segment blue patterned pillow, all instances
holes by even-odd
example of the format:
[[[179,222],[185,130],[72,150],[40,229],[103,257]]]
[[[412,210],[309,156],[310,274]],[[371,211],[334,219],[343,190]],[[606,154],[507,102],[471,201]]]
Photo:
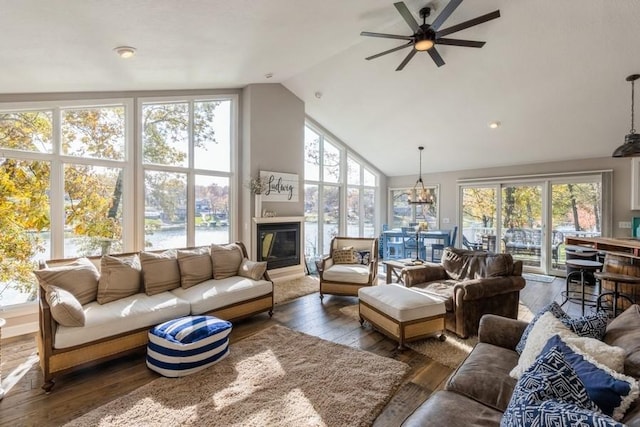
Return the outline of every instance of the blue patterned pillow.
[[[581,337],[587,337],[602,340],[605,334],[608,321],[608,314],[604,311],[599,311],[595,313],[576,318],[568,317],[570,318],[560,318],[560,320],[576,334]]]
[[[575,371],[566,361],[563,352],[555,345],[542,354],[520,379],[516,385],[511,399],[501,421],[501,427],[540,426],[544,425],[565,426],[581,425],[588,426],[615,426],[620,425],[611,418],[598,412],[598,408],[589,397],[584,384],[580,379]]]
[[[515,349],[518,354],[521,354],[524,349],[528,335],[536,322],[542,315],[549,311],[553,313],[555,317],[561,320],[570,318],[555,301],[546,306],[538,312],[526,328],[523,333],[520,340]]]
[[[568,427],[572,426],[615,427],[625,427],[625,425],[618,422],[606,415],[585,409],[575,404],[553,400],[541,402],[538,406],[529,408],[526,418],[522,424],[518,424],[518,427],[532,427],[549,426]],[[503,424],[511,426],[513,424]]]
[[[370,251],[357,251],[355,252],[356,258],[356,262],[357,264],[368,265],[370,264],[370,255],[371,257]]]
[[[638,382],[632,378],[613,371],[604,366],[599,366],[592,362],[587,360],[582,355],[575,352],[556,334],[547,343],[541,353],[545,353],[552,348],[557,347],[563,354],[566,361],[570,364],[584,384],[589,396],[604,414],[611,416],[616,420],[620,420],[633,401],[638,397]]]

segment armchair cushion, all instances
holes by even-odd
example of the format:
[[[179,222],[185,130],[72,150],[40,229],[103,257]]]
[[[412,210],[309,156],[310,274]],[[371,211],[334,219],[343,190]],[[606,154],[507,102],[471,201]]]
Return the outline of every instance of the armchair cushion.
[[[360,264],[335,264],[323,271],[323,279],[327,281],[352,283],[361,284],[365,284],[369,283],[370,267]]]

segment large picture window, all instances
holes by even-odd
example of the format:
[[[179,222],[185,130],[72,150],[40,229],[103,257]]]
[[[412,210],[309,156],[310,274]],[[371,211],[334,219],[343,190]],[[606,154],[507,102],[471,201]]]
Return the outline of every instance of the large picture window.
[[[0,307],[23,303],[35,300],[37,288],[32,271],[40,260],[163,248],[224,243],[232,240],[230,219],[234,204],[230,199],[233,179],[235,132],[237,109],[235,96],[210,96],[173,99],[140,99],[138,112],[134,111],[135,98],[92,101],[69,101],[0,105],[0,280]]]
[[[305,128],[305,199],[304,203],[305,217],[305,255],[310,259],[329,252],[331,239],[337,235],[356,237],[372,237],[376,235],[378,184],[379,178],[372,168],[341,144],[329,137],[318,127],[308,124]]]

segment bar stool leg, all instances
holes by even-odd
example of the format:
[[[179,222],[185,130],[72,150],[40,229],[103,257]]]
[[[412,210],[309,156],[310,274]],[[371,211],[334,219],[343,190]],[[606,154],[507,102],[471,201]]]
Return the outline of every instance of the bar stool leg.
[[[585,270],[581,269],[580,273],[581,277],[581,302],[582,316],[584,316],[585,304],[585,279],[584,274],[585,276]]]

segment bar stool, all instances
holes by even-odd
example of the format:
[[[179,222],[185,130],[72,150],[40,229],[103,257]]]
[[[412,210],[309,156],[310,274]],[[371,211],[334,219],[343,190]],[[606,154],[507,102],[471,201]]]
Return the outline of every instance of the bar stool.
[[[581,289],[580,302],[581,303],[582,315],[584,315],[585,301],[585,276],[588,275],[595,279],[597,272],[602,269],[603,263],[596,261],[585,259],[581,259],[567,259],[566,261],[567,269],[572,268],[572,271],[567,274],[566,280],[565,299],[561,305],[563,305],[567,302],[570,301],[574,302],[577,298],[575,297],[571,297],[570,284],[572,280],[575,276],[579,276]],[[591,306],[598,305],[591,302],[587,305]]]
[[[581,259],[586,260],[604,262],[598,258],[598,252],[596,249],[589,247],[577,245],[566,245],[565,250],[566,260],[575,259]],[[566,267],[567,276],[568,275],[574,272],[578,272],[579,268],[572,267],[568,265]],[[595,285],[596,283],[595,277],[592,275],[587,276],[587,283],[590,285]],[[576,278],[577,275],[571,276]]]
[[[601,293],[598,297],[596,303],[597,310],[601,310],[601,299],[606,296],[613,296],[612,309],[614,319],[617,315],[618,298],[624,298],[632,304],[636,303],[631,296],[619,292],[619,284],[622,283],[632,285],[636,285],[640,284],[640,277],[610,272],[597,272],[593,274],[601,281],[606,280],[614,282],[614,291],[609,291]]]

